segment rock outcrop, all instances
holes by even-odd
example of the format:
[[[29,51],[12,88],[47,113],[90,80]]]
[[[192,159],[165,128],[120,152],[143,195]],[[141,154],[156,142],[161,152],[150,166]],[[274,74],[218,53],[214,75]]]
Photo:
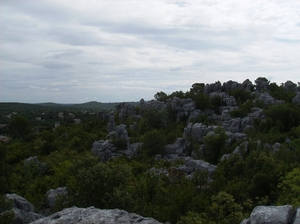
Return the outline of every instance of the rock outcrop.
[[[135,108],[133,104],[125,102],[123,102],[116,106],[116,109],[118,113],[119,118],[121,119],[119,120],[124,120],[129,117],[132,117],[137,115],[137,111],[136,113]]]
[[[67,208],[59,212],[53,214],[47,217],[42,218],[30,224],[63,224],[67,223],[72,224],[87,224],[91,223],[96,224],[163,224],[152,218],[146,218],[134,213],[129,213],[123,210],[115,209],[98,209],[94,207],[85,208],[71,207],[72,208]]]
[[[48,206],[52,209],[55,207],[57,199],[58,196],[62,196],[67,194],[67,190],[66,187],[58,187],[60,188],[52,189],[51,189],[46,193],[47,201]]]
[[[14,214],[14,223],[19,224],[24,224],[32,222],[39,219],[43,217],[42,215],[35,213],[35,208],[32,203],[31,203],[21,196],[20,196],[16,194],[6,194],[5,197],[13,202],[13,206],[12,211]]]
[[[167,145],[165,148],[165,154],[176,154],[181,156],[186,155],[187,151],[186,153],[188,145],[184,138],[178,138],[175,143]]]
[[[296,96],[292,99],[292,102],[296,104],[300,105],[300,92],[297,92]]]
[[[288,205],[283,205],[285,206],[258,206],[254,208],[249,218],[247,219],[242,221],[241,224],[297,224],[299,221],[299,215],[297,218],[297,212],[295,217],[293,219],[294,211],[294,210],[292,206]],[[299,208],[297,210],[299,213]]]

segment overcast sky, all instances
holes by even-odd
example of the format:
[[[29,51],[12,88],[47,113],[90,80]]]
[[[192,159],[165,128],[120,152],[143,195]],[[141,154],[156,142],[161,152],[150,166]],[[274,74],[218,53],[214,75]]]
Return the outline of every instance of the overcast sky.
[[[266,77],[272,82],[280,83],[290,80],[296,83],[300,80],[300,0],[235,0],[162,1],[144,0],[135,1],[127,0],[114,1],[96,0],[75,1],[71,0],[0,0],[0,102],[19,102],[34,103],[45,102],[68,103],[79,103],[91,101],[106,102],[138,101],[142,98],[150,101],[158,90],[169,94],[177,90],[188,91],[193,83],[213,83],[217,81],[223,82],[231,80],[241,82],[248,78],[252,82],[259,77]]]

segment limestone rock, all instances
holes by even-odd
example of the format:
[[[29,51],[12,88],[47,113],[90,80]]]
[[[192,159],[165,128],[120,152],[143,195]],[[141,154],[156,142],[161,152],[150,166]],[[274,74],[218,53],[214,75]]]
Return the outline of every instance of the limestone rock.
[[[217,96],[222,98],[223,103],[227,105],[228,106],[232,106],[232,107],[236,106],[237,102],[236,104],[236,100],[233,96],[229,96],[227,93],[223,92],[212,92],[214,93],[210,93],[210,98],[212,98]]]
[[[188,146],[186,142],[183,138],[178,138],[176,142],[174,144],[170,144],[165,147],[165,154],[173,154],[184,155],[186,152]]]
[[[256,96],[256,100],[254,101],[260,101],[265,105],[263,106],[267,106],[275,104],[281,104],[285,102],[282,100],[275,100],[274,96],[273,98],[269,93],[254,93]]]
[[[137,115],[137,113],[136,113],[134,105],[130,103],[123,102],[123,103],[118,104],[116,107],[120,120],[124,120],[129,117],[131,117]]]
[[[292,100],[293,103],[300,105],[300,92],[297,92],[297,94]]]
[[[211,177],[215,171],[217,167],[217,166],[211,164],[205,161],[201,160],[195,160],[190,157],[186,157],[184,165],[187,167],[188,167],[192,168],[194,172],[197,171],[207,171],[210,178]]]
[[[112,112],[114,111],[110,112],[109,116],[109,120],[107,125],[107,129],[108,133],[113,132],[111,131],[115,131],[116,123],[115,125],[114,116],[114,112]]]
[[[47,191],[46,195],[47,199],[47,203],[50,208],[54,208],[55,204],[56,204],[57,196],[68,194],[67,193],[66,187],[60,187],[55,189],[49,189],[51,190]]]
[[[12,210],[15,216],[14,218],[14,222],[12,223],[19,224],[25,224],[30,223],[32,222],[40,219],[43,218],[43,215],[32,212],[27,212],[27,211],[15,208]]]
[[[242,223],[251,224],[286,224],[291,223],[294,211],[292,206],[288,205],[283,205],[285,206],[258,206],[254,208],[247,222],[243,221]]]
[[[28,201],[23,197],[16,194],[7,194],[4,196],[8,199],[13,201],[14,208],[15,208],[26,211],[27,212],[34,212],[35,208],[34,208],[33,204]]]
[[[99,140],[94,142],[91,150],[95,155],[100,156],[100,158],[104,161],[106,161],[114,157],[119,155],[115,152],[117,151],[116,147],[112,144],[110,140]]]
[[[290,91],[292,91],[296,92],[297,90],[297,85],[291,81],[289,81],[289,80],[285,82],[284,87],[286,89]]]
[[[143,99],[141,99],[140,102],[140,108],[141,112],[153,109],[156,110],[162,110],[166,109],[166,107],[165,103],[161,102],[156,100],[146,101]]]
[[[252,83],[249,79],[246,79],[242,84],[242,89],[248,91],[253,91],[254,87]]]
[[[204,136],[206,136],[209,132],[214,130],[214,127],[210,126],[207,126],[201,123],[197,123],[193,124],[194,123],[189,123],[185,129],[184,130],[184,139],[188,141],[189,142],[190,140],[195,141],[196,141],[200,142]]]
[[[34,212],[35,209],[32,203],[31,203],[23,197],[16,194],[6,194],[5,197],[13,202],[13,209],[11,210],[14,214],[14,223],[19,223],[23,224],[24,223],[28,223],[34,221],[43,217],[42,215],[35,213]]]
[[[298,207],[295,212],[293,224],[300,224],[300,207]]]
[[[72,224],[87,224],[91,223],[96,224],[162,224],[156,220],[152,218],[147,218],[133,213],[129,213],[123,210],[115,209],[99,209],[92,207],[87,208],[83,208],[71,207],[72,208],[67,208],[59,212],[53,214],[47,217],[43,218],[31,223],[32,224],[63,224],[67,223]]]

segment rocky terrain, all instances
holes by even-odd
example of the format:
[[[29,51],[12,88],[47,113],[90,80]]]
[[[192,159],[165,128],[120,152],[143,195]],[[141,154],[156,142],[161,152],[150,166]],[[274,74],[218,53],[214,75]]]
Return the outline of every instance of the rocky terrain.
[[[175,174],[192,181],[196,173],[206,172],[207,176],[207,182],[204,188],[209,188],[209,184],[213,182],[215,173],[218,168],[220,162],[228,160],[233,157],[237,156],[241,158],[250,151],[250,147],[267,149],[272,154],[276,153],[284,143],[292,141],[287,136],[283,141],[270,144],[258,140],[253,142],[248,133],[254,128],[255,122],[268,120],[263,108],[274,105],[282,105],[286,103],[284,99],[278,99],[270,94],[270,89],[274,88],[265,78],[257,78],[255,85],[247,79],[242,83],[231,81],[222,84],[218,82],[206,85],[194,84],[189,93],[191,97],[179,97],[181,93],[168,96],[162,93],[157,95],[155,100],[147,101],[141,99],[139,105],[134,105],[130,103],[121,103],[116,106],[116,111],[100,111],[97,118],[102,121],[107,121],[106,125],[107,137],[100,139],[96,139],[91,146],[92,157],[97,157],[104,163],[111,161],[115,158],[125,158],[129,160],[140,153],[143,148],[144,142],[140,141],[132,142],[130,133],[137,132],[142,128],[138,123],[149,110],[160,116],[158,126],[164,126],[165,121],[163,111],[173,115],[174,122],[184,124],[181,136],[171,143],[164,145],[163,150],[153,156],[156,161],[167,161],[171,167],[152,167],[145,172],[166,177],[170,182],[174,182],[171,177]],[[101,209],[93,207],[80,208],[75,206],[66,208],[61,211],[53,213],[59,197],[68,195],[68,188],[64,186],[48,190],[45,196],[47,209],[37,211],[31,202],[16,194],[5,194],[6,199],[13,202],[12,211],[14,215],[14,223],[47,223],[51,224],[66,223],[105,223],[109,224],[128,223],[155,224],[162,223],[152,218],[145,217],[116,208],[112,209]],[[289,205],[275,206],[268,204],[268,206],[256,206],[248,218],[242,221],[241,224],[300,224],[300,208]],[[33,166],[35,176],[44,175],[48,169],[47,163],[38,161],[37,156],[30,156],[23,161],[24,175],[31,174]],[[294,93],[290,103],[300,106],[300,90],[294,82],[288,81],[280,86],[285,92]],[[210,154],[209,141],[212,139],[223,141],[226,148],[234,147],[232,151],[224,153],[219,149],[217,158]],[[202,101],[192,97],[200,92],[212,102],[217,102],[215,107],[202,108]],[[239,95],[231,95],[235,91],[241,94],[246,93],[249,99],[243,103],[238,99]],[[211,158],[209,163],[205,158]],[[202,98],[204,103],[206,98]]]

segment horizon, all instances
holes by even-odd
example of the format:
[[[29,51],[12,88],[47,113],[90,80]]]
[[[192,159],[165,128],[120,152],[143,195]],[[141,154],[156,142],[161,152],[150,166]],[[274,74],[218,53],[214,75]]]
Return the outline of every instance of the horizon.
[[[0,54],[0,102],[15,102],[35,104],[43,102],[51,102],[59,104],[79,104],[92,101],[104,103],[136,102],[142,99],[151,100],[159,90],[169,94],[175,91],[189,91],[193,83],[213,83],[217,81],[224,82],[231,80],[241,83],[248,78],[253,84],[256,78],[263,77],[279,85],[289,80],[295,83],[299,82],[300,66],[298,60],[300,54],[300,2],[290,1],[257,1],[217,0],[212,2],[203,0],[199,1],[188,0],[179,2],[170,0],[156,1],[97,1],[93,0],[85,1],[79,0],[74,4],[68,1],[49,0],[13,1],[5,0],[0,2],[1,49]]]

